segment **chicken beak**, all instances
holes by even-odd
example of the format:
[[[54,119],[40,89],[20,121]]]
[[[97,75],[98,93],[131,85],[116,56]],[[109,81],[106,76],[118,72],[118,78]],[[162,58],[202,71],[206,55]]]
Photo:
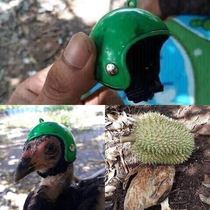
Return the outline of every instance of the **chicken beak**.
[[[33,164],[31,164],[31,158],[28,158],[22,157],[16,169],[14,177],[15,182],[17,182],[23,178],[30,173],[34,171],[35,171],[35,165]]]

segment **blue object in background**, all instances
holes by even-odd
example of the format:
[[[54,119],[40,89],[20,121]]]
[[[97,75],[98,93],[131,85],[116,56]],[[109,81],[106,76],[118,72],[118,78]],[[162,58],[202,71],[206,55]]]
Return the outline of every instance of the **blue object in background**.
[[[25,107],[11,109],[7,110],[6,111],[7,115],[10,116],[19,114],[28,113],[38,113],[47,111],[44,109],[48,106],[23,106]]]

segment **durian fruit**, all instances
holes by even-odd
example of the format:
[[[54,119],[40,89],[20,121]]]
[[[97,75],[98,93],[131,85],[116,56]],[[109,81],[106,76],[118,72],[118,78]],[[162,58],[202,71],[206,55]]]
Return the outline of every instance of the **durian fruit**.
[[[190,156],[194,148],[194,139],[192,135],[182,123],[160,114],[150,112],[152,113],[146,113],[139,116],[134,125],[131,136],[125,137],[121,137],[121,143],[131,142],[132,144],[130,149],[132,154],[143,163],[148,164],[178,164],[182,163],[187,160]]]

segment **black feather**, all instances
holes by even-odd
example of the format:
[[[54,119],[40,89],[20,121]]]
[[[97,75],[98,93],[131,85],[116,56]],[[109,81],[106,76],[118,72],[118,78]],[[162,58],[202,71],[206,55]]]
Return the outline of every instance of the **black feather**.
[[[87,180],[83,180],[75,187],[70,187],[64,190],[59,196],[56,200],[55,202],[52,202],[47,199],[45,195],[37,193],[34,192],[38,190],[36,190],[30,193],[27,198],[25,202],[24,209],[22,210],[55,210],[59,209],[66,210],[96,210],[96,206],[98,203],[98,198],[100,193],[100,187],[103,187],[104,183],[104,177],[98,177],[93,179]]]
[[[36,194],[34,190],[33,192],[29,193],[29,194],[26,200],[24,205],[23,210],[54,210],[55,208],[55,203],[52,202],[47,199],[40,194]]]

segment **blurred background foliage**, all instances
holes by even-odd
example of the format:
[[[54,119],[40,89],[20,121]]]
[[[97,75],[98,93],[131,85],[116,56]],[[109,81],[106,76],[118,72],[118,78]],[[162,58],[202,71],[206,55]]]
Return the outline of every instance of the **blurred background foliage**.
[[[46,106],[24,106],[0,105],[0,127],[5,130],[8,130],[18,128],[24,128],[30,129],[35,126],[39,122],[39,118],[43,118],[45,122],[46,121],[54,121],[63,124],[71,130],[90,130],[93,126],[97,126],[95,125],[99,123],[95,121],[96,116],[101,116],[100,124],[104,124],[104,107],[102,106],[71,106],[66,105]],[[1,132],[0,130],[0,135],[2,135]]]
[[[6,110],[22,107],[19,105],[0,105],[0,112],[6,111]]]

